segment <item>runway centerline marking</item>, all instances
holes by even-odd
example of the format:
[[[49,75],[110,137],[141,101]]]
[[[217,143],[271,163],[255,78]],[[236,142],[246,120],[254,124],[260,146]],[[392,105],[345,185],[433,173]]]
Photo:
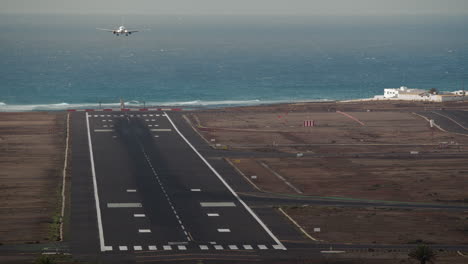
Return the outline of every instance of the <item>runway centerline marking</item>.
[[[147,154],[142,143],[138,141],[141,150],[144,155],[147,162],[149,166],[165,197],[172,210],[178,221],[179,225],[183,232],[187,240],[188,241],[192,241],[191,237],[190,237],[175,208],[172,202],[172,201],[167,193],[165,188],[161,180],[155,170],[148,155]]]
[[[191,189],[191,192],[201,192],[201,189]]]
[[[137,217],[146,217],[146,215],[144,214],[135,214],[132,216]]]
[[[224,179],[211,165],[197,150],[178,129],[172,120],[165,111],[164,114],[174,129],[180,136],[192,149],[200,158],[211,170],[225,186],[231,193],[244,207],[251,215],[264,230],[277,244],[277,245],[281,246],[284,251],[286,248],[265,224],[255,213],[239,196],[229,185]]]
[[[227,233],[231,232],[231,230],[226,228],[222,228],[224,229],[217,229],[218,232],[223,233]]]
[[[95,200],[96,211],[98,224],[98,230],[100,243],[100,247],[101,251],[106,251],[106,246],[105,246],[103,229],[102,222],[100,205],[98,191],[96,176],[94,160],[92,143],[91,136],[89,120],[89,115],[86,111],[86,120],[88,139],[89,151],[90,155],[91,169],[93,181],[93,184]]]
[[[130,193],[131,191],[132,193],[137,191],[135,190],[137,189],[128,189],[125,191]]]
[[[139,229],[138,232],[141,233],[151,233],[151,230],[149,229]]]
[[[113,129],[94,129],[94,132],[112,132],[115,130]]]
[[[201,207],[236,207],[236,206],[234,202],[202,202],[200,203]]]

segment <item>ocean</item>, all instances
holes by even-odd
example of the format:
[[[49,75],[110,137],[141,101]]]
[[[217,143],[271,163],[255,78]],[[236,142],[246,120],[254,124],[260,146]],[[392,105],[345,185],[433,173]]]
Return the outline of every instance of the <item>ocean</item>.
[[[297,17],[275,16],[143,16],[129,15],[124,17],[126,28],[142,30],[127,37],[96,30],[96,28],[113,28],[120,25],[122,16],[106,15],[25,15],[1,14],[0,22],[0,111],[58,110],[72,108],[118,107],[121,97],[131,106],[215,107],[283,102],[341,100],[367,98],[382,94],[384,88],[404,86],[426,89],[435,88],[446,91],[460,90],[468,75],[468,17],[458,16],[365,16],[305,16]]]

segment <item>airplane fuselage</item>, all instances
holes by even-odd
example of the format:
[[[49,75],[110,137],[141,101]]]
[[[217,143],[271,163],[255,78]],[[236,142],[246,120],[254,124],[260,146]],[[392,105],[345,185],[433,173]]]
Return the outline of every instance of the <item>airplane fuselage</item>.
[[[113,34],[117,35],[117,36],[121,34],[125,34],[127,36],[133,32],[127,30],[124,26],[120,26],[119,28],[113,31]]]

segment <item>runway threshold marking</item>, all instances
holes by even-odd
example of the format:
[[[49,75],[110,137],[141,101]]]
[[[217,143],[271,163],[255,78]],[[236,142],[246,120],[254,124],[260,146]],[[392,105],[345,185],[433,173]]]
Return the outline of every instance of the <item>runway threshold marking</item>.
[[[231,202],[202,202],[200,203],[201,207],[236,207],[235,203]]]
[[[134,246],[134,250],[137,251],[141,251],[142,250],[142,246]]]
[[[98,230],[100,243],[100,247],[101,251],[106,251],[106,246],[105,246],[103,229],[100,205],[98,191],[96,176],[94,160],[92,143],[91,136],[89,120],[89,115],[86,111],[86,123],[87,127],[88,141],[90,157],[91,168],[93,183],[93,185],[95,200],[96,211],[98,224]]]
[[[142,204],[140,203],[107,203],[107,207],[110,208],[138,208],[142,207]]]
[[[211,165],[197,150],[178,129],[172,120],[165,111],[164,114],[175,130],[180,136],[192,149],[200,158],[211,170],[225,186],[232,194],[244,207],[258,223],[264,230],[277,244],[279,246],[284,250],[286,250],[286,248],[265,224],[241,198],[237,194],[222,177]]]

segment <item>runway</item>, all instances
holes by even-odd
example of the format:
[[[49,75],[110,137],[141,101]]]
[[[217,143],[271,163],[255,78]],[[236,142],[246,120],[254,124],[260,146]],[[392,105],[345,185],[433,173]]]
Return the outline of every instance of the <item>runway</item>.
[[[199,154],[196,148],[179,130],[170,113],[159,112],[116,112],[74,113],[73,144],[73,154],[82,158],[75,161],[73,165],[74,184],[78,181],[78,187],[74,186],[74,190],[78,190],[80,185],[87,190],[81,190],[79,195],[72,195],[72,200],[87,195],[86,201],[74,207],[76,211],[85,210],[90,216],[91,210],[95,211],[91,219],[85,219],[85,223],[98,225],[75,235],[83,241],[84,237],[97,238],[94,246],[97,250],[105,253],[150,251],[179,252],[264,251],[283,251],[285,247],[256,213],[234,192],[226,181],[203,156]],[[82,247],[84,242],[77,242],[76,247]],[[87,246],[90,252],[92,246]]]

